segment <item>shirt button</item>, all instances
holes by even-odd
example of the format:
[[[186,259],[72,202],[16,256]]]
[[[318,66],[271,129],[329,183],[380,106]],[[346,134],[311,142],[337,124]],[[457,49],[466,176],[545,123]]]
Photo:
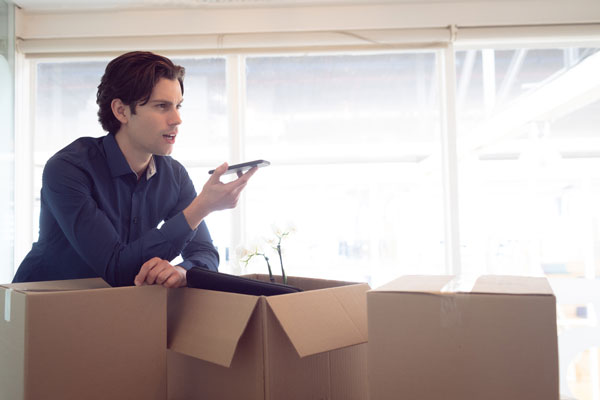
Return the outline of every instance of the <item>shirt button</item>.
[[[136,217],[133,218],[133,223],[136,224],[137,224],[138,220],[138,218]]]

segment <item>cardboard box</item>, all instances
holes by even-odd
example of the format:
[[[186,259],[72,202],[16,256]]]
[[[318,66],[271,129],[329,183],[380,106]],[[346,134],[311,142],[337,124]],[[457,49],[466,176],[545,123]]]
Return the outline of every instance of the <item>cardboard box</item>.
[[[149,399],[164,400],[166,396],[166,290],[159,286],[111,288],[101,279],[76,280],[11,284],[0,286],[0,395],[1,400],[32,400]]]
[[[208,399],[281,400],[303,399],[362,400],[368,397],[366,362],[367,321],[366,316],[366,295],[369,285],[289,277],[288,284],[302,288],[304,292],[269,297],[244,295],[188,288],[168,291],[168,398],[174,400]],[[254,278],[266,279],[263,275]]]
[[[405,276],[368,293],[368,322],[369,334],[368,355],[370,400],[394,399],[449,400],[481,399],[492,400],[559,400],[556,300],[546,278],[495,276],[483,276],[466,287],[450,276]]]

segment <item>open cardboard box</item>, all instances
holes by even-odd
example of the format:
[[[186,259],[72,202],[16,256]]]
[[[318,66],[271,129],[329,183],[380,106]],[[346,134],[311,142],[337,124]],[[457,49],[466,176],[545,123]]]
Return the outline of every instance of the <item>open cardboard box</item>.
[[[0,398],[10,400],[90,400],[123,399],[165,400],[166,396],[166,289],[159,286],[111,288],[101,279],[75,280],[9,284],[0,286],[0,366]]]
[[[368,351],[369,384],[371,400],[393,399],[448,400],[482,399],[491,400],[555,400],[559,399],[556,300],[546,278],[495,276],[481,276],[473,285],[449,276],[405,276],[367,293],[369,338]]]
[[[289,284],[306,290],[299,293],[265,297],[186,288],[168,290],[158,286],[112,288],[100,279],[90,279],[0,285],[0,309],[4,314],[0,321],[0,398],[14,400],[151,399],[325,399],[362,400],[368,398],[366,359],[367,324],[366,297],[369,285],[290,277]]]
[[[366,362],[367,324],[366,307],[366,293],[369,289],[369,285],[304,278],[288,277],[288,283],[304,290],[303,292],[269,297],[244,295],[189,288],[168,291],[168,399],[212,399],[269,399],[273,400],[314,399],[348,400],[368,398]],[[265,276],[254,275],[250,277],[266,280]]]

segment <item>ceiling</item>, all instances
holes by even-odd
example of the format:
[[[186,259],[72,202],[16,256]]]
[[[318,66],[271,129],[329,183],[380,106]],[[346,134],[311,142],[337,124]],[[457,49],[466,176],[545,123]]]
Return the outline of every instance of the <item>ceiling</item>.
[[[102,10],[114,10],[150,8],[154,9],[167,8],[232,8],[310,6],[319,5],[362,5],[405,3],[418,3],[423,1],[415,0],[8,0],[8,1],[27,11],[37,12],[52,11],[79,11]],[[428,0],[427,3],[442,3],[456,0]]]

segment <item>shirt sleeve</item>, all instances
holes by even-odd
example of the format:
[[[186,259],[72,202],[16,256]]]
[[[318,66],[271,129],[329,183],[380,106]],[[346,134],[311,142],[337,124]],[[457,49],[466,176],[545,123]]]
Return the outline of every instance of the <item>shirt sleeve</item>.
[[[205,268],[214,271],[218,271],[219,259],[219,254],[212,244],[212,241],[207,226],[203,221],[197,229],[196,235],[194,237],[184,248],[182,252],[183,263],[178,264],[187,270],[195,266]]]
[[[219,259],[219,254],[213,245],[211,236],[206,224],[203,220],[196,230],[192,239],[187,242],[181,253],[183,260],[179,265],[187,270],[195,266],[205,268],[214,271],[218,271]],[[183,209],[189,205],[197,195],[192,182],[184,168],[180,165],[180,204],[177,208]]]
[[[181,253],[184,247],[194,240],[196,232],[191,230],[180,209],[159,228],[149,230],[136,240],[129,243],[123,243],[109,218],[98,206],[92,195],[93,181],[84,171],[67,161],[60,158],[52,158],[47,162],[43,175],[42,196],[70,244],[83,260],[101,277],[113,286],[131,285],[142,264],[152,257],[158,257],[171,260]]]

